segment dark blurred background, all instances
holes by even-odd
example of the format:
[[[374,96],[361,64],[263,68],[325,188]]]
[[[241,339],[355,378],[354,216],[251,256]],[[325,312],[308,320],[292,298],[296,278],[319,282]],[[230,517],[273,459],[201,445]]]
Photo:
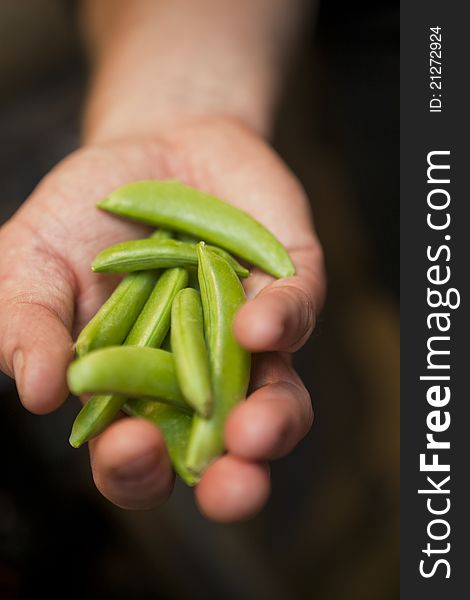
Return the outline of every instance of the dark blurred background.
[[[0,600],[43,597],[77,599],[245,599],[386,600],[398,597],[399,441],[398,186],[398,2],[355,2],[325,1],[290,73],[274,139],[276,148],[302,180],[312,201],[318,230],[325,248],[329,281],[328,301],[315,335],[297,357],[298,367],[312,394],[316,417],[313,429],[292,455],[272,464],[273,495],[263,513],[248,523],[229,527],[207,523],[196,510],[191,491],[178,483],[171,501],[162,509],[140,513],[127,512],[111,506],[93,487],[86,448],[74,451],[68,444],[69,430],[80,403],[72,398],[55,414],[39,417],[27,413],[19,403],[13,382],[0,374]],[[49,169],[79,144],[79,125],[87,78],[73,3],[59,0],[0,0],[0,223],[10,216]]]

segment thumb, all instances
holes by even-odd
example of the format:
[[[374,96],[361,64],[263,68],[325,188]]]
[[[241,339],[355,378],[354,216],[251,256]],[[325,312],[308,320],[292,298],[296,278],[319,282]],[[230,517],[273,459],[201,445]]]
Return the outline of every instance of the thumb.
[[[235,317],[234,330],[237,339],[244,347],[253,352],[277,351],[294,352],[303,345],[311,334],[315,325],[316,318],[322,306],[325,294],[325,280],[321,250],[319,246],[313,246],[291,252],[296,268],[296,275],[285,279],[280,279],[268,284],[266,276],[258,273],[251,278],[251,296],[259,283],[260,291],[250,300],[242,306]]]
[[[72,357],[72,340],[69,332],[72,325],[74,289],[71,272],[60,257],[39,240],[31,237],[31,234],[12,224],[3,227],[0,233],[0,326],[0,368],[15,379],[22,404],[30,411],[39,414],[50,412],[60,405],[68,395],[65,376],[67,366]]]

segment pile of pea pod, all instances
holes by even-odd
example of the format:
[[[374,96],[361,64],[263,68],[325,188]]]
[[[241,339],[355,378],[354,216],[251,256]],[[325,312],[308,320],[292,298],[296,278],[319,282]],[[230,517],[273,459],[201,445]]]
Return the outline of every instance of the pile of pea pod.
[[[224,422],[233,406],[245,398],[250,376],[251,355],[237,343],[232,330],[233,318],[246,297],[239,277],[249,277],[249,270],[235,259],[232,254],[276,277],[285,277],[294,274],[294,266],[285,248],[268,230],[246,213],[215,197],[175,181],[140,181],[123,185],[97,204],[99,208],[124,218],[158,227],[147,239],[122,242],[104,249],[91,264],[94,272],[126,274],[114,291],[80,333],[75,343],[76,358],[68,368],[67,377],[70,390],[75,394],[92,394],[74,421],[70,438],[71,446],[78,447],[103,431],[120,412],[150,420],[163,434],[174,470],[189,485],[196,484],[207,465],[224,451],[223,436]]]

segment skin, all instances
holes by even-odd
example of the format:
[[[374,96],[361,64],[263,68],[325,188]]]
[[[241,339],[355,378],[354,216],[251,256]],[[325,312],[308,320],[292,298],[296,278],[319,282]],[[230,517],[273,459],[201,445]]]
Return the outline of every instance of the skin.
[[[252,517],[265,503],[270,487],[267,461],[285,454],[307,433],[313,420],[310,397],[291,365],[289,353],[301,347],[311,333],[323,301],[325,287],[321,247],[315,235],[305,194],[297,180],[263,139],[269,133],[283,68],[278,57],[288,55],[302,19],[293,18],[298,3],[288,0],[204,1],[204,19],[198,19],[201,2],[88,2],[83,18],[96,68],[84,121],[83,147],[63,161],[46,176],[15,216],[0,229],[0,368],[16,379],[21,401],[31,411],[41,415],[57,408],[67,396],[65,372],[72,355],[72,341],[120,279],[90,272],[91,260],[107,245],[148,235],[149,230],[96,210],[95,202],[130,179],[175,178],[232,202],[258,219],[288,248],[298,275],[278,282],[257,270],[243,283],[250,299],[240,310],[233,325],[237,340],[248,350],[256,353],[252,379],[252,393],[229,416],[224,433],[228,453],[208,467],[195,491],[198,507],[209,518],[223,523]],[[161,434],[150,422],[124,417],[90,443],[92,471],[97,488],[111,501],[124,508],[141,509],[161,504],[171,492],[173,477]]]
[[[166,448],[171,460],[174,469],[187,485],[193,486],[197,483],[198,478],[188,471],[184,463],[185,453],[191,428],[192,414],[178,410],[171,406],[160,402],[151,401],[140,398],[138,399],[129,399],[123,407],[124,412],[129,415],[146,419],[154,423],[162,434],[166,443]]]

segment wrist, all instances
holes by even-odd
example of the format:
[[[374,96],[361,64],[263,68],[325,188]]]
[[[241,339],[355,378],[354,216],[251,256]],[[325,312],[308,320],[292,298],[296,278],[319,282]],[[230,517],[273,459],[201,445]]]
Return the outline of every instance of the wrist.
[[[84,143],[95,143],[121,138],[157,135],[182,122],[215,116],[237,120],[264,137],[270,135],[274,111],[286,61],[300,21],[302,0],[240,0],[235,3],[230,0],[173,0],[167,3],[148,0],[121,3],[109,0],[98,3],[89,1],[86,18],[89,46],[94,56],[94,75],[84,121]]]
[[[194,121],[209,120],[223,120],[236,121],[263,137],[268,138],[271,133],[275,102],[274,82],[267,76],[245,74],[243,85],[239,83],[232,86],[216,78],[204,77],[187,81],[182,78],[156,77],[152,86],[155,90],[155,95],[146,92],[131,94],[124,98],[117,97],[111,86],[106,90],[103,84],[97,82],[85,112],[83,128],[83,144],[104,142],[116,139],[146,137],[162,134]]]

